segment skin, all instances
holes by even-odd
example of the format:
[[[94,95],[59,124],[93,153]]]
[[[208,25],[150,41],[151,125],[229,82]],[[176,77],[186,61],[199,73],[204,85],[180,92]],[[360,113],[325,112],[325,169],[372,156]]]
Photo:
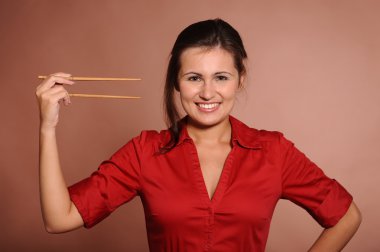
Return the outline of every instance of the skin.
[[[189,117],[187,129],[196,146],[203,175],[206,186],[210,199],[214,193],[227,156],[231,149],[230,141],[231,135],[231,127],[229,121],[229,115],[233,107],[238,89],[240,85],[244,80],[244,76],[240,76],[234,65],[234,61],[230,53],[218,47],[211,49],[199,47],[186,49],[180,57],[181,67],[178,78],[180,93],[180,98],[183,108]]]
[[[56,137],[56,126],[58,125],[60,104],[63,103],[66,105],[70,104],[70,99],[63,85],[73,85],[74,83],[66,78],[71,76],[69,74],[61,73],[55,73],[48,78],[39,85],[36,90],[36,96],[39,104],[40,112],[40,155],[39,164],[40,196],[42,213],[46,231],[50,233],[60,233],[69,231],[83,226],[83,221],[75,205],[71,202],[67,188],[60,165]]]
[[[192,48],[185,50],[181,56],[181,67],[178,77],[181,102],[185,111],[189,116],[187,129],[196,146],[206,187],[211,199],[217,185],[225,160],[231,149],[231,128],[228,117],[233,107],[237,92],[244,81],[245,76],[240,76],[234,66],[232,55],[223,49],[217,47],[212,49],[198,48]],[[52,75],[40,84],[36,90],[36,96],[39,104],[40,112],[40,193],[42,212],[46,230],[51,233],[60,233],[69,231],[83,226],[83,221],[75,205],[71,201],[60,165],[56,137],[56,129],[59,119],[59,109],[61,104],[70,105],[70,99],[64,86],[69,86],[75,84],[67,79],[71,74],[57,73]],[[361,214],[355,203],[352,203],[347,212],[335,226],[324,230],[308,251],[341,251],[360,226]]]
[[[337,252],[342,250],[350,240],[356,232],[360,225],[362,219],[360,211],[353,201],[346,213],[335,226],[324,230],[309,250],[311,252]]]

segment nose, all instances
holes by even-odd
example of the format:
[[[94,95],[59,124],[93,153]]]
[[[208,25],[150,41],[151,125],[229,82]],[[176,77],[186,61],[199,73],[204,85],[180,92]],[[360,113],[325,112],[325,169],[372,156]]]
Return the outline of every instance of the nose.
[[[199,93],[200,98],[204,100],[211,100],[215,95],[215,88],[212,82],[213,81],[209,81],[205,80],[203,84]]]

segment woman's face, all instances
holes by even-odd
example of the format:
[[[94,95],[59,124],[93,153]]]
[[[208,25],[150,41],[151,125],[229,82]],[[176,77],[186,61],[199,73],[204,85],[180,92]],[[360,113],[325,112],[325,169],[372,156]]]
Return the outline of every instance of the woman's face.
[[[185,111],[189,116],[191,121],[201,127],[207,127],[216,125],[229,119],[228,116],[233,107],[236,95],[240,82],[243,82],[243,76],[239,76],[238,72],[234,65],[234,60],[232,54],[225,50],[219,47],[211,48],[196,47],[187,49],[183,52],[180,58],[181,68],[178,77],[181,103]]]

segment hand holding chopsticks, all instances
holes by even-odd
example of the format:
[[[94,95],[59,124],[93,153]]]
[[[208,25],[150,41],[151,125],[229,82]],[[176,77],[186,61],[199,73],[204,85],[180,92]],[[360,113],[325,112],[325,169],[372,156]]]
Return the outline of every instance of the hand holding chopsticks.
[[[71,74],[59,72],[48,76],[38,76],[39,79],[45,79],[37,87],[35,92],[37,100],[39,104],[40,116],[40,127],[42,131],[47,132],[55,131],[55,128],[58,123],[60,104],[68,105],[71,103],[70,98],[73,97],[107,98],[120,99],[137,99],[141,97],[133,96],[108,95],[98,94],[86,94],[68,93],[65,86],[70,86],[74,84],[74,80],[81,81],[115,81],[138,80],[142,80],[138,78],[115,78],[93,77],[72,77]]]
[[[142,79],[140,78],[125,78],[105,77],[77,77],[70,76],[64,78],[67,79],[71,81],[138,81]],[[138,99],[142,97],[133,96],[129,96],[111,95],[91,94],[70,94],[69,92],[69,96],[74,97],[96,98],[103,98],[124,99]],[[49,77],[50,76],[38,76],[39,79],[45,79]]]

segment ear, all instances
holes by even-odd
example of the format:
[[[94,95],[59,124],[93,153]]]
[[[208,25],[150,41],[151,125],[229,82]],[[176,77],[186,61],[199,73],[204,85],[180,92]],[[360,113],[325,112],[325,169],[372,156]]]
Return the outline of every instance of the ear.
[[[239,77],[239,84],[238,89],[243,89],[245,85],[246,75],[245,73],[243,74]]]

